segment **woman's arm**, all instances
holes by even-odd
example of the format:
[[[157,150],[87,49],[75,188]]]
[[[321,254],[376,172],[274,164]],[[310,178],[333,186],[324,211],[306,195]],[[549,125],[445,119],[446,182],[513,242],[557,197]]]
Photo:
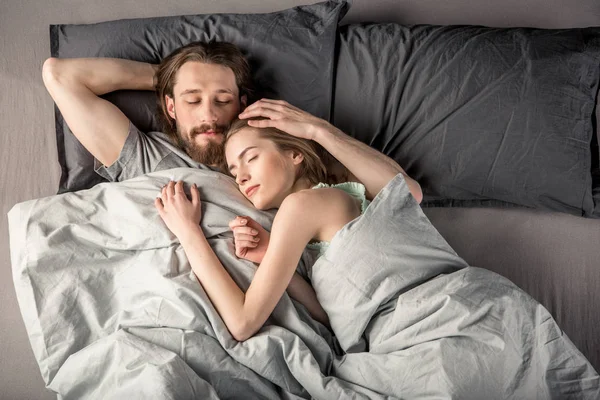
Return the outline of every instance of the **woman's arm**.
[[[327,123],[316,130],[314,140],[326,149],[334,157],[344,165],[355,178],[365,186],[368,198],[372,200],[382,188],[386,186],[389,181],[399,173],[403,174],[411,193],[419,204],[422,200],[422,191],[419,183],[410,177],[406,173],[394,160],[365,144],[351,137],[332,125]]]
[[[294,299],[306,307],[312,318],[318,321],[330,329],[330,324],[328,316],[321,305],[318,301],[316,294],[312,286],[299,274],[295,271],[287,288],[287,293]]]
[[[226,271],[208,243],[199,225],[189,224],[178,236],[196,276],[235,339],[239,341],[243,341],[255,334],[265,322],[276,306],[290,282],[305,246],[317,234],[320,215],[309,212],[306,203],[307,196],[300,193],[295,193],[284,200],[273,222],[269,247],[245,295]]]
[[[269,246],[270,237],[270,233],[266,230],[249,216],[239,216],[228,223],[234,235],[234,240],[235,254],[239,258],[248,260],[256,264],[261,264]],[[292,277],[286,291],[291,297],[305,306],[313,318],[328,327],[330,327],[327,315],[317,299],[313,288],[296,271]]]
[[[353,176],[365,186],[368,198],[372,199],[395,176],[399,173],[403,174],[413,197],[420,203],[423,196],[419,183],[408,176],[404,170],[393,160],[382,153],[349,136],[326,121],[310,114],[281,100],[262,99],[249,106],[240,114],[240,118],[264,117],[268,120],[252,120],[248,122],[250,126],[259,127],[275,127],[294,136],[314,140],[326,149],[329,153],[346,167]]]

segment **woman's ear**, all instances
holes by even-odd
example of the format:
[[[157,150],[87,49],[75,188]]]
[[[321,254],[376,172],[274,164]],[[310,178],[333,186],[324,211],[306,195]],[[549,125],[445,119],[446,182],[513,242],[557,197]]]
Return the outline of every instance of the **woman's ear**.
[[[165,100],[167,111],[170,117],[174,120],[176,119],[175,109],[174,100],[170,97],[167,95],[165,95]]]
[[[294,150],[290,150],[289,153],[290,158],[291,158],[294,165],[298,165],[301,164],[304,159],[304,155],[303,154],[299,152]]]

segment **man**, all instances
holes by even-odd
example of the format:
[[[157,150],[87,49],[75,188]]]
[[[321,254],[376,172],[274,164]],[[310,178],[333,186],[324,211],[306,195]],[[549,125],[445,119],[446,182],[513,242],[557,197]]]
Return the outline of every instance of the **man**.
[[[178,49],[164,59],[159,66],[129,60],[101,58],[93,59],[47,59],[43,67],[43,81],[73,134],[96,159],[95,171],[111,181],[120,181],[155,171],[180,167],[215,168],[220,162],[223,132],[234,118],[264,117],[270,120],[252,122],[258,126],[274,126],[289,133],[315,140],[348,169],[353,178],[364,183],[378,179],[369,172],[374,162],[404,174],[412,194],[419,203],[423,199],[419,184],[408,176],[393,160],[364,144],[348,136],[324,120],[315,117],[283,101],[259,100],[239,115],[246,107],[251,89],[251,73],[248,63],[239,49],[229,42],[193,42]],[[122,89],[141,90],[156,90],[160,109],[159,116],[165,133],[154,132],[147,134],[140,132],[116,106],[98,96]]]

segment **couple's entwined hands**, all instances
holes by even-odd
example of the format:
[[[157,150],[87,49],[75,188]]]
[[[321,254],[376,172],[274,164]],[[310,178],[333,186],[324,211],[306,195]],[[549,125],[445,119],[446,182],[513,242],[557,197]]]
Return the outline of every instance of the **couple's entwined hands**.
[[[315,140],[320,131],[328,128],[330,124],[326,121],[289,104],[288,102],[281,100],[262,99],[247,107],[238,117],[244,119],[259,117],[268,118],[264,120],[252,120],[248,121],[249,125],[257,128],[274,127],[291,135],[302,138],[311,140]]]
[[[201,203],[199,190],[194,183],[191,188],[191,201],[184,191],[183,181],[171,181],[162,188],[160,195],[155,201],[155,205],[162,219],[173,234],[181,240],[191,229],[197,229],[201,220]],[[235,253],[237,257],[260,264],[268,247],[270,235],[263,227],[251,218],[246,216],[240,216],[229,222],[229,227],[233,230],[234,237]]]

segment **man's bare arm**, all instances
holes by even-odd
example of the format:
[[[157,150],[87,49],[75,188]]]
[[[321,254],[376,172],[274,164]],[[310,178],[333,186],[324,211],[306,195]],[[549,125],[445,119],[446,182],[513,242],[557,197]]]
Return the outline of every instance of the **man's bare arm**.
[[[123,59],[101,58],[74,58],[68,59],[50,58],[45,61],[42,72],[44,83],[70,129],[86,149],[97,159],[105,165],[110,165],[116,161],[122,149],[128,134],[129,120],[117,107],[98,96],[114,91],[123,89],[140,90],[154,90],[155,65]]]

